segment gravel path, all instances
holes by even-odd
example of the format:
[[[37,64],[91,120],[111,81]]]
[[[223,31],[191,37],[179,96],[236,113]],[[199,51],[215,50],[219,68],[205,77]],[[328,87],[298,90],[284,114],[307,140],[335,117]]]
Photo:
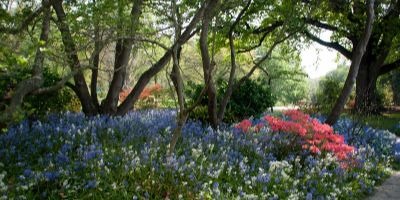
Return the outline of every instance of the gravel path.
[[[374,195],[366,199],[369,200],[400,200],[400,171],[395,171],[390,178],[386,180],[383,184],[376,188],[376,190],[374,193]]]

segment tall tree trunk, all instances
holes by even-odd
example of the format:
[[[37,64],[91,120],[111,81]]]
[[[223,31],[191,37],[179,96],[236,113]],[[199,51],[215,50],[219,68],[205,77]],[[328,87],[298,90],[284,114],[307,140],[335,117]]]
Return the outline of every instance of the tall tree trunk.
[[[214,129],[218,126],[217,109],[217,96],[215,86],[213,79],[213,68],[215,67],[215,63],[212,63],[210,58],[208,46],[208,35],[210,24],[214,16],[215,8],[205,13],[203,17],[202,22],[200,37],[200,48],[203,67],[204,78],[205,84],[207,88],[208,104],[208,108],[209,122]],[[212,1],[209,3],[217,5],[219,1]]]
[[[83,112],[87,115],[94,115],[98,113],[96,107],[92,101],[86,81],[82,71],[83,70],[80,63],[77,53],[76,45],[73,39],[68,25],[66,21],[66,15],[64,10],[62,6],[62,0],[53,0],[52,5],[56,13],[57,17],[57,25],[61,35],[68,61],[71,71],[76,71],[77,73],[73,76],[74,82],[74,89],[81,103]]]
[[[356,80],[357,75],[362,58],[366,50],[367,45],[372,32],[373,24],[375,15],[374,12],[374,0],[368,0],[367,7],[368,5],[367,12],[367,20],[363,34],[361,39],[359,43],[358,43],[352,56],[352,62],[350,68],[349,73],[346,79],[345,84],[339,97],[335,104],[335,105],[327,119],[325,123],[332,125],[338,120],[339,116],[342,111],[347,100],[351,93],[351,91]]]
[[[119,98],[119,94],[123,87],[126,75],[126,70],[129,60],[132,46],[131,42],[125,39],[119,39],[116,44],[115,51],[114,71],[112,80],[110,84],[108,92],[106,97],[102,103],[102,113],[107,114],[116,114]]]
[[[188,117],[188,112],[186,112],[185,107],[184,88],[182,76],[180,72],[180,63],[181,51],[182,49],[180,45],[177,45],[173,50],[173,67],[170,76],[177,95],[178,102],[179,108],[177,115],[177,125],[172,132],[172,137],[169,148],[168,153],[168,157],[172,155],[179,138],[180,138],[182,131]],[[179,8],[176,3],[176,0],[171,0],[171,11],[173,19],[173,23],[175,31],[175,43],[181,35],[181,30],[182,22],[180,13]]]
[[[97,110],[99,109],[99,102],[97,94],[97,88],[98,74],[100,65],[100,61],[101,45],[100,31],[98,21],[94,18],[97,17],[98,11],[96,7],[96,0],[93,0],[93,5],[94,3],[95,10],[93,13],[94,17],[92,20],[94,21],[94,49],[92,55],[92,71],[90,87],[90,91],[92,99],[92,101],[95,105]]]
[[[116,114],[119,99],[119,95],[124,85],[127,71],[127,67],[130,58],[133,41],[132,39],[118,39],[116,43],[115,51],[114,70],[113,78],[112,78],[107,95],[105,99],[102,103],[102,113],[111,114]],[[143,3],[143,0],[135,0],[131,12],[131,22],[133,26],[130,32],[130,37],[133,37],[137,31]]]
[[[23,81],[17,85],[16,90],[13,95],[11,99],[9,107],[5,111],[1,117],[0,122],[8,120],[14,116],[12,115],[16,112],[23,102],[24,98],[30,93],[40,88],[44,82],[43,77],[43,71],[44,55],[41,49],[44,46],[40,44],[37,48],[34,63],[32,67],[32,77],[28,79]],[[39,41],[44,43],[47,46],[48,37],[50,29],[50,20],[51,14],[50,7],[47,0],[43,0],[41,5],[45,6],[43,12],[43,18],[40,38]]]
[[[177,96],[179,108],[177,115],[177,127],[173,130],[172,134],[172,138],[170,144],[168,155],[172,154],[175,148],[176,144],[178,140],[181,135],[183,127],[185,124],[188,117],[188,113],[185,108],[185,104],[184,91],[183,82],[179,67],[179,64],[181,49],[182,48],[178,47],[174,49],[173,60],[173,68],[170,76],[174,86]]]

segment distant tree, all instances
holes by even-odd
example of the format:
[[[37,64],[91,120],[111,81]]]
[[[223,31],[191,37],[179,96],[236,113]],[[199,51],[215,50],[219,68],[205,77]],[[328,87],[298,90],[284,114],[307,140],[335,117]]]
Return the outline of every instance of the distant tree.
[[[259,77],[264,77],[270,85],[272,92],[276,97],[277,101],[285,105],[292,104],[296,104],[300,102],[308,99],[309,94],[307,82],[307,75],[304,71],[301,66],[300,59],[298,52],[294,49],[290,49],[288,44],[284,44],[272,54],[270,61],[266,62],[261,66],[263,71],[259,73]],[[258,51],[262,51],[262,47],[261,49]]]

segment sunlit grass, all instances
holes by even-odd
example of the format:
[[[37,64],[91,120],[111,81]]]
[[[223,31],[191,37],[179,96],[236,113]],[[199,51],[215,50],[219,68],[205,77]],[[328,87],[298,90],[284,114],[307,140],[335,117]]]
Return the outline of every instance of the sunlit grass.
[[[372,127],[377,129],[388,130],[393,133],[394,133],[398,136],[400,136],[400,126],[399,128],[400,120],[400,112],[398,113],[383,113],[382,115],[376,116],[352,116],[353,120],[361,122],[367,124]]]

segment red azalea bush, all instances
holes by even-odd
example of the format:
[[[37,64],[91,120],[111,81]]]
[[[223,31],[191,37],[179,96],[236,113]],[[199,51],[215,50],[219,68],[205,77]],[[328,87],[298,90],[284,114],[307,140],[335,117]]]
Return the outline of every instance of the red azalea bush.
[[[339,160],[343,160],[347,158],[349,154],[354,151],[354,147],[345,144],[343,136],[335,133],[332,127],[326,124],[323,124],[316,119],[311,118],[310,116],[301,112],[297,110],[291,110],[284,112],[285,119],[275,117],[268,115],[264,117],[265,122],[266,121],[273,132],[281,132],[293,134],[301,139],[302,147],[304,149],[308,149],[313,153],[318,154],[322,152],[332,152]],[[257,133],[261,128],[262,122],[253,127],[250,120],[244,120],[235,127],[246,133],[250,130],[255,130]]]
[[[141,93],[139,97],[140,100],[145,100],[149,98],[152,95],[157,92],[160,92],[162,88],[160,84],[156,83],[157,84],[154,84],[145,88]],[[123,89],[119,94],[119,101],[122,102],[124,101],[131,92],[132,90],[132,88],[125,88],[127,89]]]

